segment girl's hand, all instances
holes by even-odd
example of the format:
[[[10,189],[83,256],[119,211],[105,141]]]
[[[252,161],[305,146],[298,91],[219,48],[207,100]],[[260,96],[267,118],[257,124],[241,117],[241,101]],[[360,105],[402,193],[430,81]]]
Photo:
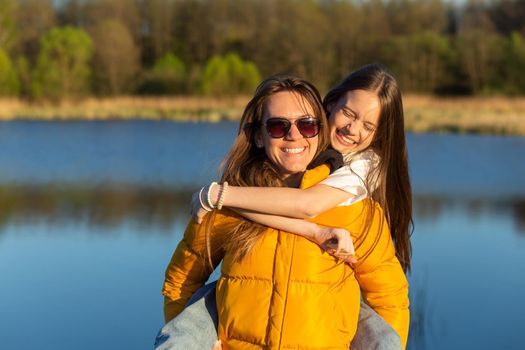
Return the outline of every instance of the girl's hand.
[[[203,198],[199,198],[204,194],[202,193],[207,193],[207,187],[206,187],[202,190],[194,193],[192,196],[190,207],[190,213],[197,223],[201,224],[204,217],[209,211],[201,205]]]
[[[222,350],[222,347],[221,340],[217,340],[212,349],[213,350]]]
[[[351,264],[354,264],[358,262],[354,255],[355,255],[355,249],[349,232],[345,229],[339,228],[322,227],[314,237],[314,241],[330,254]]]

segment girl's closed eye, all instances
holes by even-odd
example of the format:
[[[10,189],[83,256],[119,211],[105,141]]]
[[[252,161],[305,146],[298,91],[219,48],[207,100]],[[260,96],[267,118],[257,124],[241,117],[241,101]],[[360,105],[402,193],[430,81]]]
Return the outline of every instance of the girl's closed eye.
[[[365,123],[364,125],[364,129],[369,132],[374,132],[376,128],[375,127],[373,124],[369,123]]]
[[[345,116],[353,121],[356,121],[358,118],[356,114],[356,113],[351,110],[347,108],[343,108],[343,113]]]

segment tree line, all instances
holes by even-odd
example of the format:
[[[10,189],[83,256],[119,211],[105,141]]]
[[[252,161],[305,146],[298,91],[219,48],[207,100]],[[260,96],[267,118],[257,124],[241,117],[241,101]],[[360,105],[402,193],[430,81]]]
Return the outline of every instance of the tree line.
[[[50,0],[0,0],[0,96],[19,96],[27,98],[56,100],[86,96],[131,95],[198,94],[219,96],[251,93],[261,77],[276,73],[292,73],[311,80],[322,90],[327,89],[344,75],[361,65],[372,62],[384,63],[399,80],[404,91],[439,94],[494,94],[525,95],[525,2],[521,0],[472,0],[460,6],[440,0],[243,0],[66,0],[54,3]]]

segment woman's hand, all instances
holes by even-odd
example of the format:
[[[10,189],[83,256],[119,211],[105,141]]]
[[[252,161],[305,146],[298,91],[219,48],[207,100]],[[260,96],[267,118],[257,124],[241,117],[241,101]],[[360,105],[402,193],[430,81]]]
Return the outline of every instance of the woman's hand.
[[[212,349],[213,350],[222,350],[222,345],[221,340],[217,340]]]
[[[320,227],[318,231],[314,236],[314,241],[326,251],[330,254],[351,264],[357,263],[357,259],[355,257],[355,251],[351,236],[347,230],[340,228]]]

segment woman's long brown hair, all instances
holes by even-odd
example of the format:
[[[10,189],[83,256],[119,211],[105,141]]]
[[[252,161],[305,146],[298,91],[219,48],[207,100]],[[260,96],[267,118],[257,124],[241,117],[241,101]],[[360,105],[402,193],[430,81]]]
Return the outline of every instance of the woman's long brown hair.
[[[328,114],[332,108],[348,91],[357,90],[363,90],[373,92],[379,97],[381,108],[379,122],[374,138],[370,146],[380,158],[378,166],[369,175],[366,180],[368,190],[372,188],[371,183],[376,182],[378,186],[372,193],[371,198],[379,203],[385,214],[396,250],[396,254],[405,272],[409,272],[411,265],[411,250],[410,236],[413,229],[412,210],[412,194],[409,174],[404,125],[404,117],[401,93],[395,78],[379,64],[372,64],[363,67],[353,72],[328,92],[324,99],[323,104]]]
[[[256,147],[256,138],[259,132],[266,110],[266,105],[269,98],[276,93],[284,91],[294,92],[303,99],[302,103],[309,103],[315,115],[321,122],[318,147],[315,157],[328,146],[329,141],[327,121],[319,92],[311,83],[295,77],[286,75],[277,75],[266,79],[258,86],[254,96],[246,106],[241,119],[237,138],[222,164],[222,182],[227,181],[230,185],[241,186],[282,187],[284,183],[275,165],[271,163],[267,157],[264,148]],[[234,261],[238,261],[244,258],[251,250],[258,239],[268,227],[243,219],[224,240],[223,248],[233,256]],[[214,211],[207,221],[207,235],[214,219]]]

